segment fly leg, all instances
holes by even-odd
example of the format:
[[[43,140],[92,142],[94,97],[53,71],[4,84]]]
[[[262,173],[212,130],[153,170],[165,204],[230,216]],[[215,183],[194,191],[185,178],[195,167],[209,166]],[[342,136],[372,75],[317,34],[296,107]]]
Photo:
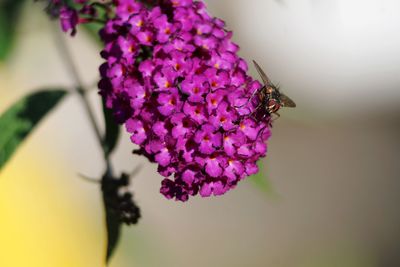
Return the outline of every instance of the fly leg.
[[[248,116],[252,118],[256,121],[258,120],[253,116],[255,112],[257,112],[259,108],[263,106],[263,103],[259,103],[259,104],[251,113],[246,116]]]
[[[258,134],[257,133],[256,141],[260,136],[261,138],[264,132],[267,127],[266,125],[264,128],[263,126],[262,130],[261,128]]]
[[[250,98],[246,101],[246,103],[240,106],[235,106],[235,108],[241,108],[247,105],[254,97],[260,90],[265,88],[265,86],[262,87],[254,91]]]

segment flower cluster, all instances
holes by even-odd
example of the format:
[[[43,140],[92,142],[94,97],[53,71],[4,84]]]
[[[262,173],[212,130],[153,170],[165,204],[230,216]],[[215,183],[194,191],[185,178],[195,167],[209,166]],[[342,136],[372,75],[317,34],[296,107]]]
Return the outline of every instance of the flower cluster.
[[[107,61],[99,68],[102,78],[99,84],[100,92],[105,99],[108,107],[112,109],[119,123],[124,123],[133,143],[139,145],[140,149],[135,152],[146,156],[150,161],[158,163],[158,171],[164,178],[160,192],[169,199],[184,201],[198,193],[202,196],[221,195],[235,187],[240,180],[259,171],[255,162],[266,154],[266,141],[270,134],[268,118],[263,121],[257,121],[253,115],[257,105],[258,98],[250,101],[252,94],[262,86],[246,74],[248,68],[246,62],[236,54],[239,47],[231,41],[232,33],[225,30],[225,23],[221,20],[210,16],[202,2],[187,0],[162,0],[156,7],[147,8],[139,2],[132,0],[117,0],[115,10],[116,14],[114,18],[108,21],[100,33],[106,46],[100,55]]]

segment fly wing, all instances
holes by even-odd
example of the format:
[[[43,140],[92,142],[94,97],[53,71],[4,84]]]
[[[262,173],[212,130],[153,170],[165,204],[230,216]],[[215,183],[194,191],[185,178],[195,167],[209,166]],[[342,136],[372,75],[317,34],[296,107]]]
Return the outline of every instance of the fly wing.
[[[254,59],[253,62],[259,74],[263,81],[264,85],[268,85],[272,84],[270,80],[261,68]]]
[[[282,93],[280,93],[280,100],[282,104],[282,106],[287,107],[292,107],[292,108],[296,107],[296,103],[291,99],[289,97]]]

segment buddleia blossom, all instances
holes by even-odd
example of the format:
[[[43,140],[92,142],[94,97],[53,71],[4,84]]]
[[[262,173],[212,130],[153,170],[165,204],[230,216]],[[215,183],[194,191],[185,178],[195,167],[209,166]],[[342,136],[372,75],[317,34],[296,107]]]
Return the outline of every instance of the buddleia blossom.
[[[237,55],[239,47],[231,41],[232,33],[226,30],[224,21],[209,15],[204,4],[190,0],[165,0],[150,8],[137,1],[129,0],[115,1],[115,16],[106,23],[100,34],[105,46],[101,54],[105,61],[100,68],[101,78],[99,83],[100,93],[106,100],[107,107],[113,110],[117,121],[124,124],[131,137],[131,141],[140,147],[135,153],[146,156],[149,160],[158,164],[158,171],[163,177],[160,192],[169,199],[185,201],[191,196],[199,194],[203,197],[223,194],[236,186],[238,182],[248,176],[258,172],[256,162],[267,153],[266,142],[270,134],[268,118],[263,121],[257,121],[254,115],[259,99],[250,97],[262,85],[246,74],[248,67],[245,61]]]

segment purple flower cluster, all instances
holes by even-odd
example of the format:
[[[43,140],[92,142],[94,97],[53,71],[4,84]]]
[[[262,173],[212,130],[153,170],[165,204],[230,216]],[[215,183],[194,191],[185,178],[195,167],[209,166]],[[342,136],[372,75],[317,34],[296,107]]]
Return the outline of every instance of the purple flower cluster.
[[[158,163],[158,171],[164,178],[160,192],[169,199],[184,201],[198,193],[203,197],[223,194],[234,187],[241,179],[258,172],[256,161],[266,155],[266,141],[270,135],[268,120],[264,121],[256,121],[252,116],[257,104],[248,100],[253,92],[262,86],[246,74],[248,68],[246,62],[236,54],[239,47],[231,41],[232,33],[225,30],[223,21],[209,15],[203,3],[190,0],[162,0],[156,7],[148,9],[139,2],[132,0],[117,0],[115,4],[115,17],[107,22],[100,34],[106,46],[101,54],[106,61],[100,68],[102,78],[99,84],[100,92],[106,100],[107,106],[112,109],[119,123],[124,123],[133,143],[141,148],[135,152],[147,157],[150,161]]]

